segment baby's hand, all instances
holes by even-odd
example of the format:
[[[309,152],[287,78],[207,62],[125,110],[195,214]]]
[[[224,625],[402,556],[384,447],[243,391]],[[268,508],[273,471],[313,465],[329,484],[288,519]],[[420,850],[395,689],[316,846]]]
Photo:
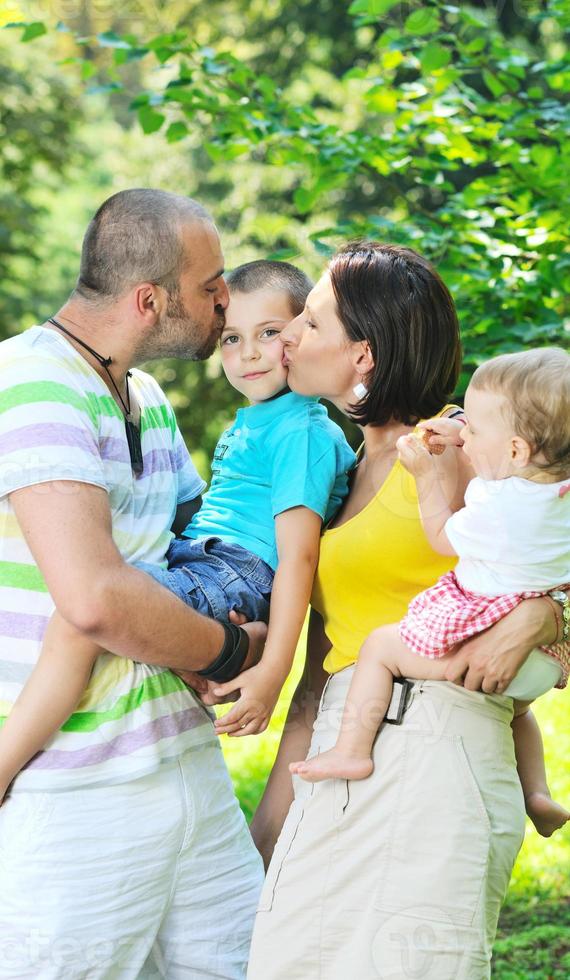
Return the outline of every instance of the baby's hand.
[[[444,452],[447,446],[462,447],[464,442],[461,436],[464,425],[460,420],[443,417],[438,417],[418,423],[418,429],[422,431],[424,445],[432,454],[439,455]]]
[[[226,696],[239,689],[240,697],[229,712],[214,722],[217,734],[226,734],[236,737],[260,733],[266,730],[278,699],[282,684],[261,663],[241,673],[233,680],[215,687],[214,693],[218,696]]]
[[[424,446],[421,440],[412,434],[401,436],[397,441],[396,445],[399,459],[403,466],[416,478],[434,472],[434,461],[432,456]]]

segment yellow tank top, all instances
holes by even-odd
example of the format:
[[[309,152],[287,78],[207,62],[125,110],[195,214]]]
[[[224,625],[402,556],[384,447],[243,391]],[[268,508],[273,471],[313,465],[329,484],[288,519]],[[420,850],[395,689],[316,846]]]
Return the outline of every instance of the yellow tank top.
[[[438,578],[456,565],[456,557],[438,555],[428,543],[421,524],[415,480],[397,460],[379,491],[359,513],[338,527],[325,530],[321,538],[319,562],[310,603],[323,617],[325,633],[333,645],[325,659],[324,667],[331,674],[355,663],[362,641],[378,626],[399,621],[405,615],[409,603],[414,596],[435,583]],[[453,406],[445,406],[440,415]]]

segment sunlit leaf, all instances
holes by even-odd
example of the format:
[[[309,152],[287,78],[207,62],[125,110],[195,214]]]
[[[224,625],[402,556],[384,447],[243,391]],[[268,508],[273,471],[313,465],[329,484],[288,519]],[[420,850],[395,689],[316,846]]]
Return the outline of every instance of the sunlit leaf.
[[[47,33],[47,29],[44,23],[39,21],[38,21],[27,24],[23,32],[21,39],[24,42],[28,42],[46,34]]]
[[[406,18],[405,25],[405,30],[409,33],[417,35],[421,35],[435,32],[440,27],[440,19],[436,9],[429,7],[425,7],[412,13]]]
[[[165,116],[161,113],[156,112],[151,106],[142,106],[138,111],[138,116],[140,124],[145,134],[150,134],[159,130],[162,126],[165,120]]]

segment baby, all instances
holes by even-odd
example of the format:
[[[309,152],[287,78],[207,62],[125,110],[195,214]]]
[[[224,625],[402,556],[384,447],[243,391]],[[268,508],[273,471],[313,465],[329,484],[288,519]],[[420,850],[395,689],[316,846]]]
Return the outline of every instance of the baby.
[[[270,620],[263,660],[240,676],[241,696],[231,712],[217,723],[218,730],[245,736],[265,730],[290,667],[305,616],[318,557],[321,526],[338,509],[348,490],[347,473],[356,460],[340,428],[329,419],[325,408],[314,399],[289,392],[280,332],[289,321],[301,312],[312,282],[289,263],[260,261],[241,266],[227,277],[230,299],[220,345],[223,369],[232,386],[248,398],[249,407],[238,410],[235,421],[222,435],[214,452],[211,487],[180,538],[174,539],[167,554],[167,569],[142,563],[138,565],[199,612],[226,621],[232,609],[252,620]],[[48,624],[39,660],[0,732],[0,802],[13,778],[72,714],[85,690],[101,649],[66,623],[56,612]]]
[[[373,772],[371,752],[378,724],[370,724],[370,707],[374,707],[376,722],[384,718],[391,699],[394,677],[445,681],[447,666],[461,643],[497,622],[525,598],[545,594],[570,583],[570,355],[561,349],[549,348],[499,356],[476,369],[464,399],[467,424],[448,418],[434,418],[419,425],[435,446],[462,445],[476,473],[465,494],[465,507],[453,514],[437,478],[433,456],[415,433],[398,439],[399,460],[415,478],[424,533],[436,552],[460,557],[454,572],[447,573],[434,586],[414,598],[402,623],[378,628],[363,643],[348,696],[336,747],[307,761],[292,764],[289,769],[310,782],[333,777],[361,779]],[[556,685],[565,686],[570,664],[570,609],[555,604],[562,642],[549,653],[534,649],[504,693],[516,700],[513,727],[517,762],[528,814],[541,834],[548,836],[568,820],[570,813],[551,799],[547,785],[540,731],[529,709],[530,702]],[[555,597],[565,603],[564,593]]]

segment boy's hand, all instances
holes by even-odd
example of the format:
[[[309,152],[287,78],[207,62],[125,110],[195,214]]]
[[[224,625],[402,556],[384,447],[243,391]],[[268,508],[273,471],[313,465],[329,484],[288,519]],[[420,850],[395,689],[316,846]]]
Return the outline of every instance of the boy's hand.
[[[442,453],[448,445],[459,448],[463,447],[463,440],[461,435],[464,425],[460,420],[444,417],[438,417],[418,423],[418,427],[424,434],[424,444],[428,450],[437,455]]]
[[[411,434],[409,435],[401,436],[397,441],[396,445],[399,459],[405,469],[409,472],[416,478],[436,472],[433,457],[418,438]]]
[[[224,684],[217,685],[213,690],[217,697],[223,698],[239,690],[241,695],[233,708],[224,716],[216,720],[215,727],[217,734],[226,734],[236,737],[260,733],[266,731],[283,683],[265,669],[260,664],[241,673],[237,678]]]

